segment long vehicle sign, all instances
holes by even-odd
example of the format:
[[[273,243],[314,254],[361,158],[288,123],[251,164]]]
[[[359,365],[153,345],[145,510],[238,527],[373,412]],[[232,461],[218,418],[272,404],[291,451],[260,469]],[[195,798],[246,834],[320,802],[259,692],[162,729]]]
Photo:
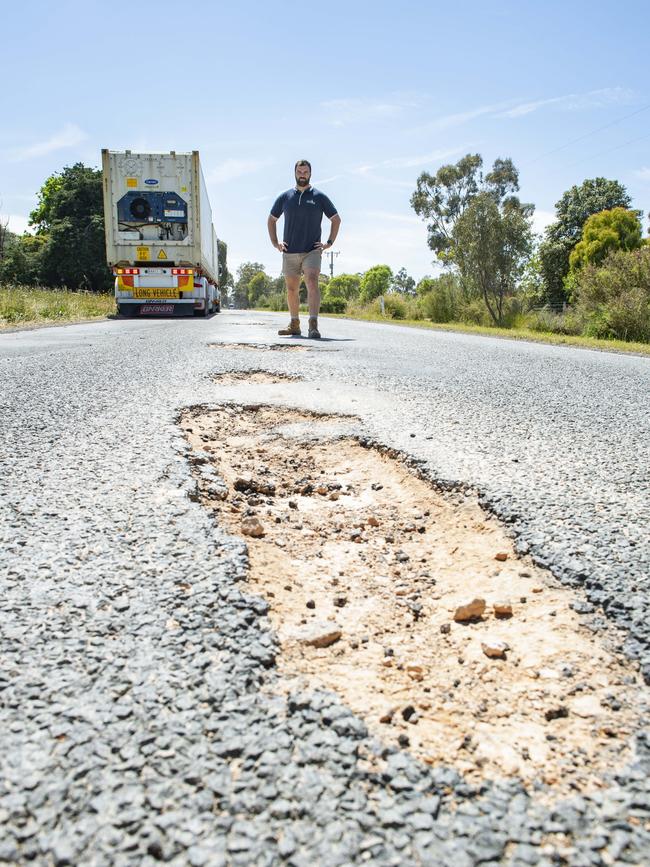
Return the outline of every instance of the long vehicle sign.
[[[171,298],[178,299],[180,296],[179,290],[172,288],[134,288],[130,290],[134,298],[141,299],[166,299]]]

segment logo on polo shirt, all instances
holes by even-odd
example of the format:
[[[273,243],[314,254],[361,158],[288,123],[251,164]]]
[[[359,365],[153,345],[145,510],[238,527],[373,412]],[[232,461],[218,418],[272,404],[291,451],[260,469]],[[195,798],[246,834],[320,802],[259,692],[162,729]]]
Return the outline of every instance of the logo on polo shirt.
[[[305,203],[314,205],[316,204],[314,200],[313,199],[309,200],[309,199],[305,201],[307,202]]]

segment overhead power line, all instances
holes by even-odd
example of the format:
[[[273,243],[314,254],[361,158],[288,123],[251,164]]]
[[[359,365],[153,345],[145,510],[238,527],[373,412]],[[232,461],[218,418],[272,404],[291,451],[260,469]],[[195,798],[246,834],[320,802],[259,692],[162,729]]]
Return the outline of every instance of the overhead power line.
[[[570,168],[576,165],[581,164],[586,161],[625,147],[631,144],[650,138],[650,132],[643,135],[614,146],[593,154],[584,157],[566,167],[566,168]]]
[[[587,139],[596,134],[621,122],[650,109],[650,102],[631,113],[620,117],[554,148],[541,154],[534,158],[524,163],[525,166],[536,162],[546,157],[554,154],[574,144]]]

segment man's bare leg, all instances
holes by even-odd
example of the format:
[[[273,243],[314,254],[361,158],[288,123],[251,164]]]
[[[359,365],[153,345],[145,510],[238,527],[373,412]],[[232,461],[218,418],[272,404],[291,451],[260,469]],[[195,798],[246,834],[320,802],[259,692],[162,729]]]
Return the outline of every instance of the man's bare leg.
[[[287,293],[287,299],[291,320],[289,326],[284,329],[280,329],[278,333],[281,336],[299,336],[301,332],[299,318],[299,304],[300,306],[299,296],[300,276],[291,276],[285,275],[285,282]]]
[[[285,280],[287,295],[288,305],[291,319],[299,319],[299,309],[300,305],[299,296],[300,276],[295,276],[285,276]]]
[[[320,272],[316,269],[305,269],[304,274],[308,292],[309,325],[308,336],[316,338],[320,337],[318,330],[318,318],[320,307],[320,289],[318,280]]]
[[[320,289],[318,280],[320,272],[316,269],[305,269],[304,275],[308,293],[308,300],[309,318],[318,318],[320,307]]]

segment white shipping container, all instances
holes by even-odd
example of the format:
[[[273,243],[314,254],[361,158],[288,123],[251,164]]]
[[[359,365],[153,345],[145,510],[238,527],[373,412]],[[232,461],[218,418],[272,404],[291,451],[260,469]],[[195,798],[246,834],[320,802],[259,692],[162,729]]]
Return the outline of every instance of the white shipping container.
[[[197,269],[213,284],[218,284],[218,251],[210,204],[200,164],[198,151],[187,153],[139,153],[104,150],[102,154],[104,205],[107,259],[110,267],[138,266],[189,267]]]

